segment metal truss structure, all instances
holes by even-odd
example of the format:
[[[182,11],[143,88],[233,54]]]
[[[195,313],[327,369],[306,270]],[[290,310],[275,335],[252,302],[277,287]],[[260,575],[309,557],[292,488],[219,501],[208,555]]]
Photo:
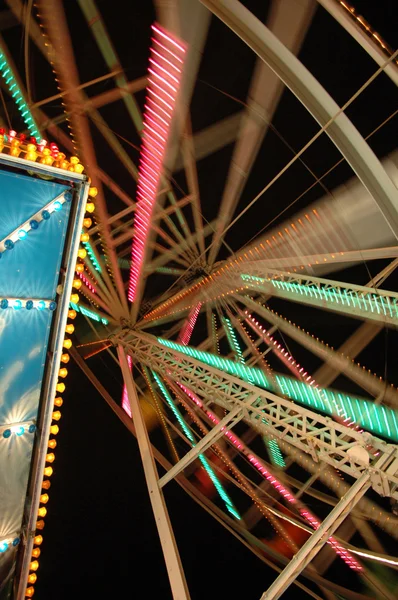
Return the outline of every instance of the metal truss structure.
[[[81,81],[68,8],[61,0],[37,0],[37,12],[20,0],[7,0],[8,10],[0,13],[0,82],[8,102],[16,103],[28,133],[36,132],[38,149],[44,136],[81,159],[97,193],[92,218],[85,219],[76,276],[80,299],[69,306],[77,321],[78,350],[65,348],[137,440],[174,599],[187,600],[190,594],[162,490],[172,479],[278,575],[261,599],[278,599],[292,583],[309,597],[395,600],[387,582],[374,574],[370,565],[381,564],[391,574],[398,566],[398,557],[390,555],[389,543],[398,538],[398,389],[356,361],[364,349],[377,347],[377,335],[384,329],[394,336],[398,320],[398,291],[388,289],[398,263],[398,152],[382,157],[373,152],[368,141],[382,126],[386,132],[390,116],[364,137],[346,115],[358,96],[383,77],[392,87],[398,84],[397,56],[351,5],[335,0],[272,0],[264,23],[236,0],[154,0],[157,23],[152,29],[149,72],[130,82],[107,23],[94,0],[76,1],[100,62],[108,70],[92,81]],[[253,72],[244,108],[193,132],[193,98],[211,26],[220,27],[221,36],[233,33],[254,53]],[[361,47],[372,66],[372,76],[341,106],[298,58],[315,18],[320,14],[346,35],[351,48]],[[260,184],[261,190],[250,199],[245,189],[270,132],[275,133],[274,118],[284,92],[302,104],[314,119],[312,135],[296,153],[278,132],[291,157]],[[242,248],[234,247],[229,234],[238,230],[243,216],[261,199],[276,202],[268,194],[300,164],[313,183],[283,204],[276,226],[258,211],[252,222],[252,235]],[[19,74],[12,50],[7,47],[7,29],[20,26],[48,66],[48,80],[56,79],[58,91],[48,98],[32,100],[28,63]],[[217,213],[208,209],[205,168],[230,144],[234,148],[224,176]],[[339,150],[342,159],[318,178],[307,165],[305,153],[323,135]],[[120,365],[123,399],[111,397],[90,366],[90,358],[99,353]],[[327,573],[336,558],[366,589],[366,595],[334,581]],[[343,161],[356,176],[331,192],[324,179]],[[131,128],[131,141],[107,122],[109,106],[122,108]],[[169,456],[155,446],[145,412],[149,405],[168,444]],[[318,338],[317,323],[324,318],[336,324],[338,349]],[[296,215],[281,215],[316,186],[321,186],[322,198],[298,204]],[[264,542],[263,530],[283,540],[283,552]],[[376,263],[379,273],[363,279],[356,267]],[[203,473],[212,491],[207,498],[193,474]],[[14,586],[16,600],[29,597],[22,579]],[[63,100],[63,109],[52,118],[46,104]],[[12,155],[12,143],[2,138],[4,152]],[[309,509],[316,499],[322,518]],[[358,532],[362,548],[349,543]],[[106,91],[94,93],[97,83],[106,83]],[[23,158],[35,161],[38,155],[34,149]],[[109,154],[121,170],[110,170]],[[308,314],[315,314],[313,328],[308,325]],[[125,174],[118,181],[107,171]],[[137,98],[146,89],[145,106]],[[310,373],[306,361],[319,367]],[[157,463],[167,470],[160,478]],[[105,150],[94,143],[99,135]]]

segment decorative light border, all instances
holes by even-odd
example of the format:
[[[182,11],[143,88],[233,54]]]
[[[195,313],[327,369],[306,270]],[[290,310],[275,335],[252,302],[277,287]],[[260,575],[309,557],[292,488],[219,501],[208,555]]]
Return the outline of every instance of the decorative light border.
[[[33,434],[36,430],[36,426],[32,419],[31,420],[18,423],[7,423],[0,426],[0,436],[6,439],[11,439],[13,435],[20,437],[26,433]]]
[[[42,481],[41,485],[42,489],[37,516],[35,534],[33,538],[33,548],[31,553],[31,557],[25,592],[25,597],[30,598],[34,595],[35,590],[34,585],[37,580],[37,571],[39,567],[39,563],[38,559],[41,553],[40,547],[43,541],[43,537],[42,533],[45,526],[45,518],[47,514],[47,510],[46,505],[49,500],[49,494],[47,493],[51,486],[51,477],[53,474],[53,469],[52,465],[55,460],[55,454],[53,451],[57,445],[56,436],[59,431],[59,422],[62,416],[60,409],[63,404],[63,400],[62,395],[66,388],[64,381],[68,374],[68,370],[64,365],[68,364],[70,360],[70,356],[67,351],[72,347],[72,340],[67,336],[73,334],[74,330],[74,326],[71,321],[75,319],[77,312],[82,312],[82,307],[78,307],[79,297],[78,293],[72,293],[70,297],[70,305],[74,305],[68,310],[67,321],[65,328],[65,336],[62,343],[63,351],[60,358],[60,367],[58,373],[58,380],[56,386],[56,395],[53,401],[54,408],[50,426],[48,445],[48,451],[46,455],[45,464],[42,474]],[[85,207],[88,213],[92,213],[94,209],[94,205],[92,201],[97,194],[97,188],[90,188],[88,194],[90,198]],[[83,264],[82,261],[88,252],[83,248],[78,249],[78,259],[73,271],[78,273],[78,265]],[[77,280],[81,285],[80,279],[72,281],[72,286],[75,286]]]
[[[48,310],[53,311],[57,308],[57,304],[54,300],[42,299],[33,299],[5,297],[0,297],[0,309],[4,310],[9,308],[16,310],[24,309],[29,310],[36,309],[40,311],[46,309],[50,309]]]
[[[78,157],[72,155],[68,161],[65,154],[59,151],[58,146],[54,143],[49,143],[43,139],[39,142],[34,137],[28,138],[23,134],[18,135],[14,130],[9,130],[7,134],[4,128],[0,128],[0,153],[9,155],[10,159],[20,158],[35,163],[39,163],[45,167],[50,166],[65,171],[81,175],[85,168],[80,162]],[[89,212],[93,212],[94,208],[93,204],[87,202],[86,209]]]
[[[138,177],[137,196],[134,224],[134,235],[132,245],[132,258],[128,294],[128,298],[132,303],[136,298],[138,285],[142,274],[147,242],[153,210],[155,205],[161,176],[164,155],[168,141],[173,114],[181,78],[186,46],[156,23],[151,27],[153,32],[148,81],[146,102],[143,118],[143,141],[141,151]]]
[[[29,232],[37,230],[41,222],[48,220],[54,212],[61,210],[65,202],[70,202],[72,198],[72,191],[66,190],[42,207],[40,210],[35,213],[12,232],[0,241],[0,255],[7,250],[12,250],[17,242],[25,240]]]

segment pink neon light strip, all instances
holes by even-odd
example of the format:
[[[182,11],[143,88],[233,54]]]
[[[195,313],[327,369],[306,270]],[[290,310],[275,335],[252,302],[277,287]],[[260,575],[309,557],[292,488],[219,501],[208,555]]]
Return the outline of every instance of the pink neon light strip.
[[[304,369],[283,346],[274,339],[256,319],[246,310],[244,312],[244,316],[246,316],[246,321],[251,327],[276,354],[289,370],[299,379],[319,390],[320,395],[322,393],[314,378],[310,375]],[[352,421],[335,402],[333,411],[338,419],[346,425],[351,425]],[[329,404],[329,400],[324,396],[323,400]]]
[[[134,226],[134,236],[132,244],[132,257],[128,295],[128,299],[132,302],[136,299],[138,286],[142,274],[146,248],[153,211],[156,201],[161,175],[163,161],[170,131],[171,122],[182,74],[182,66],[186,49],[185,45],[156,23],[152,27],[153,34],[148,81],[147,96],[144,114],[143,138],[138,178],[137,197]]]
[[[267,481],[290,503],[296,506],[302,517],[316,530],[321,524],[315,516],[304,506],[298,501],[290,490],[273,476],[268,470],[263,462],[255,455],[250,450],[243,441],[229,430],[225,429],[224,434],[239,451],[248,458],[250,462]],[[334,537],[329,537],[328,543],[350,568],[357,571],[362,571],[363,567],[350,552],[345,549]],[[220,422],[219,418],[203,404],[199,397],[183,384],[179,382],[175,382],[185,393],[211,420],[216,425]]]
[[[124,385],[123,389],[122,402],[122,407],[131,419],[132,416],[130,404],[129,400],[126,386]],[[127,355],[127,361],[131,372],[132,366],[132,359],[130,355]]]
[[[78,272],[77,274],[78,276],[89,290],[93,293],[95,294],[96,293],[96,289],[93,285],[90,280],[85,277],[82,273]]]
[[[178,342],[184,345],[188,345],[190,341],[192,333],[196,323],[202,304],[200,301],[196,306],[192,308],[189,314],[187,319],[182,328],[178,337]]]

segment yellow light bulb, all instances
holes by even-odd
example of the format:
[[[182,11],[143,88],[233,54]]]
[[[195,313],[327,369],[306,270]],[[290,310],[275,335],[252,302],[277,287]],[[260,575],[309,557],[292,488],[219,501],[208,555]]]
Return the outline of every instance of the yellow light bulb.
[[[84,218],[83,222],[83,226],[86,228],[90,228],[92,224],[92,219],[87,217],[88,218]]]
[[[61,416],[61,412],[59,411],[54,411],[52,414],[52,416],[53,420],[57,420],[56,421],[60,420]]]
[[[88,242],[90,238],[89,234],[85,232],[86,233],[81,234],[80,240],[82,241],[80,242]]]
[[[76,272],[81,273],[85,272],[84,271],[84,265],[82,263],[78,263],[76,266]]]
[[[43,537],[40,535],[38,535],[34,537],[34,545],[38,546],[42,544],[43,540]]]
[[[40,495],[40,503],[45,504],[48,502],[49,498],[49,497],[47,493]]]
[[[56,387],[57,392],[63,393],[65,391],[66,387],[64,383],[62,382],[60,383],[58,383]]]
[[[57,443],[55,439],[50,439],[48,443],[48,447],[52,449],[56,449],[55,448],[57,445]]]
[[[81,174],[84,170],[84,166],[80,163],[76,165],[75,165],[74,169],[75,173]]]
[[[36,529],[43,530],[45,526],[45,522],[42,520],[38,520],[40,521],[37,521],[36,525]],[[51,470],[52,472],[52,469]]]
[[[90,187],[89,190],[89,195],[91,198],[95,198],[98,194],[98,189],[95,187]]]
[[[80,299],[79,295],[76,293],[70,295],[70,301],[74,303],[74,304],[78,304]]]
[[[48,480],[44,480],[42,483],[42,488],[48,490],[51,486],[51,482]]]
[[[35,591],[33,586],[29,586],[25,591],[25,597],[29,597],[27,598],[33,597]],[[35,562],[37,562],[36,560]]]
[[[34,548],[32,551],[32,557],[37,558],[40,556],[41,552],[40,548]],[[44,516],[46,515],[41,515]]]
[[[69,354],[65,353],[64,352],[61,356],[61,362],[65,364],[66,364],[70,361],[70,357]]]
[[[82,285],[82,281],[80,279],[77,279],[73,280],[73,287],[76,289],[80,289]]]
[[[73,165],[77,165],[79,162],[79,158],[75,156],[71,156],[70,159],[70,163]]]
[[[59,426],[57,425],[53,425],[50,427],[50,431],[52,435],[57,435],[59,431]]]
[[[76,318],[77,313],[76,312],[74,309],[69,309],[68,312],[68,318],[72,319],[72,320]]]
[[[41,517],[45,517],[47,513],[47,509],[44,507],[40,507],[38,511],[38,516]]]
[[[55,406],[60,407],[61,407],[63,403],[63,399],[60,397],[56,397],[54,401]]]
[[[55,459],[55,457],[54,453],[48,453],[46,456],[46,462],[53,463]]]
[[[53,470],[52,467],[46,467],[43,472],[45,476],[49,477],[53,474]]]
[[[67,349],[70,349],[72,346],[72,341],[69,339],[65,339],[63,343],[63,347]]]
[[[29,567],[30,571],[35,571],[37,570],[39,566],[39,562],[36,560],[31,562]]]
[[[25,157],[28,160],[35,161],[38,155],[35,144],[28,144],[27,147],[27,151]]]
[[[90,213],[93,213],[95,209],[95,207],[94,203],[90,202],[89,201],[86,205],[86,211]]]
[[[80,248],[78,251],[78,256],[83,259],[87,256],[87,252],[84,248]]]
[[[65,328],[65,330],[68,334],[72,334],[74,332],[74,328],[75,329],[73,324],[67,324]]]
[[[61,368],[59,371],[59,376],[65,378],[67,376],[68,372],[66,368]]]
[[[37,579],[37,575],[35,573],[31,573],[28,577],[28,583],[34,584],[35,583]]]

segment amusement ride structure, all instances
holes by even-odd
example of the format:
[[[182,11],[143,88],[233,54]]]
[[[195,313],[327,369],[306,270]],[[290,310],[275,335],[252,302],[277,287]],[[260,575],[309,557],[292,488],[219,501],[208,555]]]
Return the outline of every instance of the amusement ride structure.
[[[0,73],[4,113],[0,141],[0,217],[0,454],[2,465],[0,504],[0,598],[22,600],[35,594],[56,442],[68,362],[79,366],[137,440],[173,597],[182,600],[191,597],[162,490],[174,479],[193,499],[277,573],[274,583],[264,585],[263,600],[279,598],[291,584],[298,586],[300,597],[393,600],[398,558],[389,550],[398,536],[398,389],[356,361],[368,347],[379,351],[378,338],[398,325],[398,293],[389,288],[398,264],[398,155],[378,156],[372,148],[372,136],[389,128],[397,110],[364,135],[347,116],[360,96],[381,79],[395,95],[398,82],[397,54],[352,5],[334,0],[272,0],[262,20],[237,0],[155,0],[156,20],[152,23],[146,75],[129,81],[96,0],[75,0],[107,72],[89,83],[81,82],[66,3],[61,0],[7,1],[8,9],[0,14]],[[247,99],[238,110],[193,132],[190,107],[211,25],[252,55]],[[365,56],[369,73],[355,93],[339,104],[298,57],[316,18],[327,19],[350,47]],[[277,131],[274,121],[285,88],[311,116],[312,130],[299,151],[294,151]],[[288,148],[288,157],[270,177],[257,169],[255,195],[244,195],[248,181],[270,131]],[[33,101],[28,48],[32,47],[59,90],[44,100]],[[213,185],[202,166],[226,146],[231,146],[230,161],[211,207],[202,190]],[[90,358],[101,353],[120,368],[123,396],[115,398],[107,392],[107,380],[91,369]],[[317,176],[306,163],[307,151],[322,138],[334,148],[328,172]],[[139,144],[131,143],[107,125],[104,108],[118,105],[132,124]],[[18,71],[14,52],[7,46],[7,28],[24,28],[25,73]],[[301,166],[311,182],[282,202],[278,186]],[[323,319],[350,335],[335,348],[317,337],[317,323]],[[95,141],[100,133],[116,166],[113,176],[99,163]],[[330,191],[324,179],[342,163],[348,167],[345,183]],[[335,560],[349,573],[344,584],[327,576]],[[118,179],[118,167],[130,178],[135,194],[127,193]],[[23,132],[19,135],[7,121],[10,105]],[[61,113],[50,118],[45,104],[62,101]],[[20,358],[17,340],[23,339],[30,360]],[[113,86],[98,94],[91,91],[105,82]],[[310,201],[306,195],[316,186],[322,193]],[[383,578],[374,571],[374,565],[384,568]],[[233,243],[232,231],[244,245]]]

